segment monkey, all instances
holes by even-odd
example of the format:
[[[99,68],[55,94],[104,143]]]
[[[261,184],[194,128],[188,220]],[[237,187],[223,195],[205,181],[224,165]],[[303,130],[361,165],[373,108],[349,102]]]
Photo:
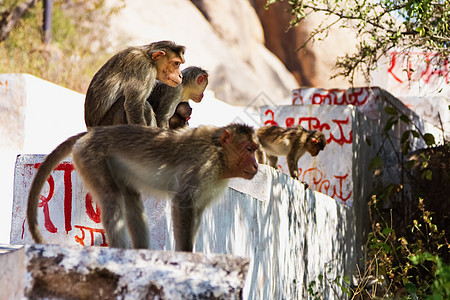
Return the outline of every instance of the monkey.
[[[261,152],[257,153],[259,163],[267,163],[272,167],[277,168],[277,156],[286,156],[288,166],[291,177],[298,180],[298,161],[305,152],[309,152],[313,157],[318,155],[321,150],[324,150],[327,142],[323,133],[319,131],[305,129],[301,126],[296,126],[288,128],[284,128],[276,126],[265,126],[257,129],[257,136],[262,149],[266,153],[268,162],[266,162]]]
[[[201,102],[203,98],[203,93],[208,84],[208,72],[199,67],[192,66],[182,70],[183,78],[181,86],[173,87],[161,83],[157,83],[149,98],[147,100],[155,112],[157,125],[159,127],[169,127],[169,120],[174,114],[179,103],[186,102],[190,99],[197,103]],[[184,105],[182,105],[184,109],[192,110],[187,103],[188,108]]]
[[[192,108],[190,106],[188,102],[180,102],[177,107],[172,117],[170,117],[169,122],[169,128],[174,129],[180,128],[186,126],[192,112]]]
[[[208,72],[199,67],[192,66],[185,68],[182,72],[183,79],[181,85],[174,88],[159,81],[156,82],[154,87],[144,106],[144,115],[147,126],[156,126],[165,128],[169,127],[169,120],[173,115],[179,102],[186,102],[190,99],[198,103],[203,99],[203,93],[207,86],[208,82]],[[112,106],[103,119],[100,125],[109,125],[128,124],[124,108],[124,100],[122,97]]]
[[[146,107],[146,100],[149,96],[157,80],[172,87],[178,86],[182,81],[182,75],[179,68],[184,61],[185,47],[169,41],[160,41],[137,47],[130,47],[115,54],[104,64],[94,76],[87,90],[85,101],[85,123],[87,127],[106,125],[110,122],[111,116],[107,116],[108,112],[117,101],[123,101],[123,108],[128,124],[147,125],[148,121],[154,121],[153,112],[150,107]],[[148,119],[144,117],[144,109],[150,109]]]
[[[101,220],[111,247],[126,248],[127,228],[134,248],[149,248],[149,234],[140,191],[151,193],[165,191],[172,195],[171,205],[176,251],[192,251],[195,239],[203,211],[219,193],[224,191],[230,178],[239,177],[251,180],[259,170],[254,153],[258,147],[253,128],[242,124],[230,124],[224,127],[204,126],[175,130],[137,125],[123,125],[92,127],[87,131],[71,137],[55,148],[45,159],[36,173],[29,193],[27,209],[27,219],[30,232],[35,242],[42,243],[43,239],[38,227],[37,216],[38,201],[43,187],[51,171],[67,156],[71,154],[75,168],[87,189],[101,209]]]

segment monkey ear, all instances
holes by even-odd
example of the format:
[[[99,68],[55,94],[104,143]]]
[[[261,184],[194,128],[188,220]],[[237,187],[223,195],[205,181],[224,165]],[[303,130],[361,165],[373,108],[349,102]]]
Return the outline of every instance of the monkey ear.
[[[152,58],[153,60],[157,60],[162,57],[166,54],[165,52],[160,50],[161,51],[158,51],[152,54]]]
[[[203,82],[203,81],[207,79],[208,75],[206,73],[198,77],[197,82],[200,86]]]
[[[222,132],[222,133],[220,137],[220,143],[223,147],[224,146],[227,144],[231,143],[232,137],[232,135],[230,131],[226,129]]]

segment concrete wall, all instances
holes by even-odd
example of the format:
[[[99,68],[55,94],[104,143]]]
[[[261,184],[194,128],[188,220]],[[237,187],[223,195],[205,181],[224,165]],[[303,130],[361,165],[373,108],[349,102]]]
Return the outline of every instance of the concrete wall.
[[[305,190],[301,183],[267,166],[261,165],[257,176],[251,181],[240,179],[232,179],[224,195],[220,196],[213,206],[204,213],[201,227],[195,246],[196,252],[231,254],[250,258],[250,266],[244,291],[244,299],[265,299],[304,298],[307,294],[307,284],[321,273],[326,265],[332,264],[332,275],[349,273],[356,262],[354,258],[355,248],[355,227],[352,209],[323,194],[310,190]],[[41,231],[47,243],[55,243],[65,245],[106,245],[107,241],[98,218],[98,209],[87,200],[85,189],[72,167],[70,160],[63,162],[53,173],[42,193],[46,204],[39,208],[39,222]],[[26,155],[18,157],[16,166],[13,217],[11,236],[11,244],[28,244],[33,243],[28,231],[25,215],[26,211],[26,201],[30,183],[36,171],[35,165],[43,160],[43,156]],[[151,249],[170,250],[174,248],[169,204],[163,199],[146,198],[145,204],[152,240]]]
[[[0,74],[0,186],[2,206],[0,213],[0,243],[8,243],[11,221],[11,213],[13,193],[14,163],[18,154],[29,153],[47,153],[56,147],[61,141],[78,132],[85,130],[83,112],[84,95],[75,92],[52,83],[27,74]]]
[[[196,251],[210,253],[224,253],[249,257],[251,261],[244,296],[251,299],[304,298],[307,294],[307,285],[326,269],[331,269],[327,276],[350,274],[358,263],[368,224],[367,200],[376,185],[383,181],[401,182],[396,176],[398,167],[392,150],[397,147],[402,133],[409,128],[400,122],[392,132],[395,144],[385,144],[381,126],[389,117],[384,111],[385,105],[394,106],[412,117],[421,128],[425,128],[423,122],[399,101],[382,89],[364,89],[357,90],[339,90],[307,89],[293,91],[293,106],[276,107],[284,112],[277,121],[280,125],[292,125],[291,119],[300,122],[305,117],[316,120],[313,126],[336,125],[335,128],[325,126],[327,138],[332,142],[346,144],[345,161],[337,159],[335,153],[342,150],[328,147],[314,160],[307,154],[299,167],[319,166],[319,159],[325,159],[327,168],[333,165],[333,160],[347,172],[350,183],[346,191],[352,194],[352,205],[344,204],[311,189],[305,191],[303,185],[284,174],[262,164],[257,176],[251,181],[237,179],[230,181],[229,187],[213,206],[205,212],[196,244]],[[1,145],[3,153],[47,153],[68,136],[84,130],[82,114],[83,97],[79,94],[69,97],[69,91],[28,75],[10,75],[0,78],[0,95],[7,97],[0,112],[1,128],[9,140]],[[39,210],[39,223],[47,242],[68,245],[76,244],[105,246],[107,242],[99,220],[99,212],[73,169],[71,161],[67,160],[56,169],[42,192],[42,204]],[[44,155],[22,155],[17,158],[14,175],[14,206],[12,210],[11,244],[33,243],[28,233],[25,215],[25,206],[30,183]],[[231,107],[214,98],[211,93],[207,93],[203,103],[195,107],[191,126],[207,123],[221,125],[234,121],[240,121],[258,126],[258,121],[266,122],[269,116],[264,108],[260,111],[250,108]],[[173,250],[172,226],[169,207],[164,199],[147,198],[146,206],[151,234],[151,249]],[[368,170],[368,163],[377,153],[381,153],[386,167],[377,179]],[[321,112],[330,113],[331,121],[322,119]],[[18,127],[18,136],[14,138],[14,131],[5,129]],[[12,174],[4,173],[13,186]],[[334,120],[347,121],[345,128]],[[339,112],[350,118],[339,120]],[[336,298],[329,289],[327,298]],[[3,212],[9,214],[11,210],[7,207]],[[26,90],[25,94],[17,93],[22,89]],[[316,184],[311,187],[320,190]],[[366,142],[371,138],[371,146]],[[43,93],[42,87],[49,92]],[[376,96],[369,101],[370,95]]]
[[[437,60],[434,52],[425,52],[420,49],[412,49],[406,52],[400,52],[395,49],[391,49],[378,63],[378,68],[371,73],[371,83],[384,89],[403,102],[406,106],[412,110],[426,122],[425,127],[430,128],[435,127],[439,129],[444,129],[446,139],[450,140],[450,111],[448,107],[450,104],[450,66],[448,62],[440,65],[436,65]],[[442,131],[437,130],[435,136],[442,145]]]
[[[33,299],[69,299],[92,300],[117,299],[131,300],[140,299],[242,299],[249,259],[230,255],[180,252],[108,248],[100,247],[87,247],[52,245],[29,245],[14,247],[0,247],[0,285],[0,300]]]

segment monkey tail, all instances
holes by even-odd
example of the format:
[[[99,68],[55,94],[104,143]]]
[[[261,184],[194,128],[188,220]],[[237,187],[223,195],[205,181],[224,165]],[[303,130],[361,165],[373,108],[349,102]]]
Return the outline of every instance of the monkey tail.
[[[37,218],[37,211],[40,194],[43,187],[52,170],[66,157],[72,152],[72,149],[76,141],[88,132],[84,132],[69,138],[58,146],[48,155],[40,166],[35,176],[28,196],[27,213],[28,227],[33,239],[37,243],[45,243],[39,230]]]

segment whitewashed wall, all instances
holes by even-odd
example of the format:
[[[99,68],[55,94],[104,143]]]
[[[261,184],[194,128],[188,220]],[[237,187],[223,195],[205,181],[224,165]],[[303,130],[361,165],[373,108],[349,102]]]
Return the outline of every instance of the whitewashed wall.
[[[204,214],[200,231],[196,242],[195,251],[209,253],[223,253],[249,257],[251,261],[245,288],[244,299],[301,299],[307,296],[307,284],[318,276],[329,262],[333,265],[333,274],[342,274],[354,266],[355,236],[355,226],[351,209],[327,196],[309,189],[305,191],[303,185],[297,181],[262,164],[257,175],[252,181],[233,179],[225,193]],[[86,191],[72,166],[71,160],[65,160],[51,175],[42,193],[41,204],[38,211],[40,229],[47,243],[54,243],[66,245],[106,245],[107,241],[98,218],[99,212],[94,204],[86,196]],[[13,216],[11,235],[11,244],[28,244],[33,242],[28,231],[28,225],[26,221],[26,204],[29,187],[36,170],[35,166],[44,160],[42,155],[24,155],[18,157],[16,165]],[[149,226],[151,233],[151,249],[172,250],[174,245],[169,205],[166,201],[146,198],[145,203],[146,212],[149,217]]]
[[[61,141],[78,132],[85,130],[84,119],[84,95],[28,74],[0,74],[0,189],[2,193],[2,210],[0,210],[0,243],[7,243],[9,238],[13,192],[14,165],[17,154],[30,153],[47,153],[55,148]]]
[[[265,125],[277,125],[283,127],[290,127],[294,125],[300,125],[305,128],[311,130],[318,130],[323,132],[327,141],[327,144],[324,150],[320,152],[318,156],[312,157],[309,153],[305,153],[300,159],[298,164],[299,176],[300,181],[308,183],[310,188],[321,192],[347,205],[351,206],[353,202],[352,165],[352,144],[353,142],[352,131],[354,108],[348,105],[344,106],[338,106],[334,105],[330,106],[296,105],[288,106],[266,106],[261,108],[261,123]],[[284,174],[290,174],[285,157],[279,157],[278,163],[278,167]]]
[[[450,139],[450,111],[448,107],[450,104],[450,65],[447,57],[447,63],[436,65],[437,60],[434,52],[426,52],[420,49],[412,49],[406,52],[401,52],[394,49],[386,54],[378,63],[377,69],[371,72],[371,84],[384,89],[399,99],[407,106],[428,123],[425,125],[428,131],[432,131],[434,126],[438,128],[444,127],[446,139]],[[433,134],[442,142],[442,131],[436,130]]]

